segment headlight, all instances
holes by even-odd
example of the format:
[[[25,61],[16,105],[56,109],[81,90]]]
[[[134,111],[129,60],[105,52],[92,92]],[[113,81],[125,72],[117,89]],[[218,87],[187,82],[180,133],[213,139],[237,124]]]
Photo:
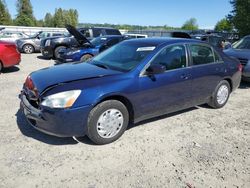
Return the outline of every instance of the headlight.
[[[49,96],[44,98],[44,100],[41,104],[41,105],[46,106],[52,108],[68,108],[72,106],[77,99],[81,93],[81,90],[72,90],[70,91],[62,92],[55,94]]]
[[[76,53],[79,53],[81,51],[79,50],[74,50],[76,51],[71,51],[67,52],[67,55],[72,55]]]
[[[45,45],[46,46],[50,46],[51,40],[46,40]]]

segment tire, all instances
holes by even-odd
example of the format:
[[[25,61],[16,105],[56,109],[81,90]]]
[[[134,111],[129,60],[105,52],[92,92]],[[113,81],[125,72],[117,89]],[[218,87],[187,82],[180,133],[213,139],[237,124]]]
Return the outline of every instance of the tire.
[[[55,48],[54,53],[54,58],[57,59],[58,59],[59,55],[59,51],[62,49],[66,49],[66,47],[64,46],[59,46]]]
[[[217,86],[210,101],[208,103],[209,106],[216,109],[223,108],[221,107],[225,106],[229,98],[231,90],[230,84],[226,80],[222,80]]]
[[[91,54],[86,54],[82,56],[80,60],[80,62],[84,62],[93,57]]]
[[[3,69],[3,65],[1,61],[0,62],[0,74]]]
[[[22,51],[27,54],[31,54],[34,53],[35,50],[33,45],[29,44],[25,44],[22,48]]]
[[[115,100],[109,100],[101,103],[94,107],[89,114],[88,120],[87,131],[87,136],[96,144],[101,145],[110,143],[118,139],[124,133],[127,128],[129,121],[129,114],[127,109],[125,105],[119,101]]]

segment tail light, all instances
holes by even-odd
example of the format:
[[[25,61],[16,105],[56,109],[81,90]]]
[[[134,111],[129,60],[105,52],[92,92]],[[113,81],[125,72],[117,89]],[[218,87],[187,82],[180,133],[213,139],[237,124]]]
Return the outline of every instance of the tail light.
[[[238,71],[242,72],[243,70],[243,66],[240,62],[238,65]]]

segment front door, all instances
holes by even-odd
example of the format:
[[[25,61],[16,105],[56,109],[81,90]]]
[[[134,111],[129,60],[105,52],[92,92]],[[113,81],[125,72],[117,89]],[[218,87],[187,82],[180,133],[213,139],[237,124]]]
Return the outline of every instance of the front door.
[[[143,119],[152,117],[166,113],[171,112],[178,110],[183,109],[190,106],[191,92],[191,79],[190,68],[187,67],[187,62],[186,49],[184,45],[172,45],[164,49],[152,60],[151,64],[158,64],[166,66],[166,71],[160,74],[156,74],[152,76],[148,76],[146,72],[138,78],[138,92],[135,94],[133,103],[134,103],[136,108],[137,114],[140,118],[138,119]]]

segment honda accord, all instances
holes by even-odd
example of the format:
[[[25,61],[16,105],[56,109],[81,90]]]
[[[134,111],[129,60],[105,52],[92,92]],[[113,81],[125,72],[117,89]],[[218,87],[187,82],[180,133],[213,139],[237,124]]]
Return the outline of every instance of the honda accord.
[[[117,140],[125,131],[129,123],[135,123],[143,120],[206,103],[214,108],[221,108],[227,103],[230,93],[238,87],[241,79],[242,66],[237,60],[233,59],[218,51],[208,44],[200,41],[189,39],[148,38],[144,39],[133,39],[122,42],[104,51],[86,63],[74,63],[61,65],[43,69],[32,73],[27,77],[20,95],[21,101],[21,107],[29,123],[38,130],[50,134],[63,137],[77,137],[87,135],[95,144],[106,144]]]

